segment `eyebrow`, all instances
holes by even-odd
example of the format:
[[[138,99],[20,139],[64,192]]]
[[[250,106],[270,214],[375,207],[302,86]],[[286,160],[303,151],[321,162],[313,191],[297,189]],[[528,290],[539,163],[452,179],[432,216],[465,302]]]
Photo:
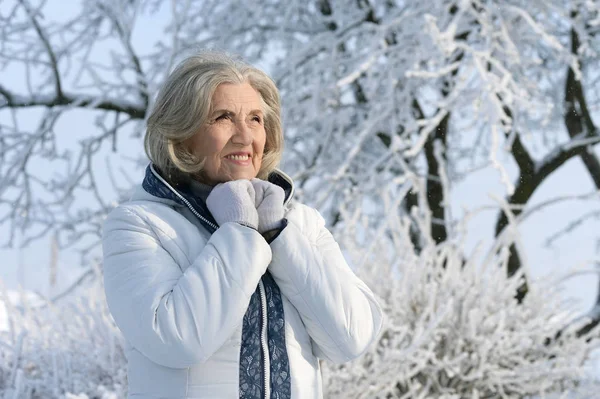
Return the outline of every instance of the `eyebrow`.
[[[212,111],[210,115],[213,116],[217,114],[221,114],[226,113],[234,115],[236,113],[228,109],[218,109],[213,111]],[[254,109],[249,112],[249,114],[264,114],[264,112],[260,109]]]

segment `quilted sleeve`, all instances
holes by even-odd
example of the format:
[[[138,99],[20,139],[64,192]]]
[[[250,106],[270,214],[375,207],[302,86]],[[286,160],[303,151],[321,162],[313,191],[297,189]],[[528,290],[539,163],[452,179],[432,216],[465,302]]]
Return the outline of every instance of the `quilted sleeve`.
[[[340,249],[330,232],[326,229],[324,220],[317,211],[304,205],[298,204],[287,213],[288,224],[271,244],[273,258],[269,270],[282,291],[298,311],[313,342],[313,349],[316,356],[338,363],[342,363],[358,357],[363,354],[380,332],[383,322],[382,311],[373,294],[366,284],[355,275],[346,262]]]
[[[184,272],[161,244],[151,225],[137,212],[122,205],[111,212],[104,225],[103,233],[104,279],[107,303],[117,325],[130,344],[154,362],[171,368],[184,368],[205,361],[219,348],[223,345],[242,321],[252,295],[271,260],[271,249],[258,232],[250,228],[234,223],[225,223],[211,237],[199,255]]]

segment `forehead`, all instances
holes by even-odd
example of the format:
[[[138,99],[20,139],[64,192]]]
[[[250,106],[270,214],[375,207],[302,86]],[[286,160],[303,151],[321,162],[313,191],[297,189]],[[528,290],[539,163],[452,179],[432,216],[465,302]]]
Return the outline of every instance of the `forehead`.
[[[260,94],[248,83],[236,84],[224,83],[217,86],[217,87],[212,97],[212,108],[215,109],[226,107],[235,109],[240,108],[250,108],[261,109],[261,103],[262,105]]]

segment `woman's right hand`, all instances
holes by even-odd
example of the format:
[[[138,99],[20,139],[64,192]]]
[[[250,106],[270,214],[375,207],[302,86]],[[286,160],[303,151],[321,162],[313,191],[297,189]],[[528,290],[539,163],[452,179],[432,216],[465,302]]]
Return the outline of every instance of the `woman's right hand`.
[[[244,179],[240,179],[218,184],[213,188],[206,201],[207,207],[220,227],[225,223],[230,222],[235,222],[256,229],[258,228],[258,215],[255,204],[255,190],[250,180]]]

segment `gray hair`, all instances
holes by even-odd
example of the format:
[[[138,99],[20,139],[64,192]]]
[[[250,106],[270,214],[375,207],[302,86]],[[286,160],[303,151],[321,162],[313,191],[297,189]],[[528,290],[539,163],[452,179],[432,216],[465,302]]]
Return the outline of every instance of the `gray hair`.
[[[259,93],[263,107],[266,139],[261,168],[256,176],[264,180],[279,164],[283,150],[283,135],[281,123],[281,109],[279,92],[273,80],[264,72],[238,59],[222,53],[213,51],[199,53],[185,59],[177,65],[159,91],[148,118],[144,146],[147,156],[163,173],[170,180],[179,180],[199,173],[203,170],[204,159],[200,159],[188,150],[185,142],[197,133],[206,121],[210,112],[212,97],[217,87],[222,83],[239,84],[248,83]]]

